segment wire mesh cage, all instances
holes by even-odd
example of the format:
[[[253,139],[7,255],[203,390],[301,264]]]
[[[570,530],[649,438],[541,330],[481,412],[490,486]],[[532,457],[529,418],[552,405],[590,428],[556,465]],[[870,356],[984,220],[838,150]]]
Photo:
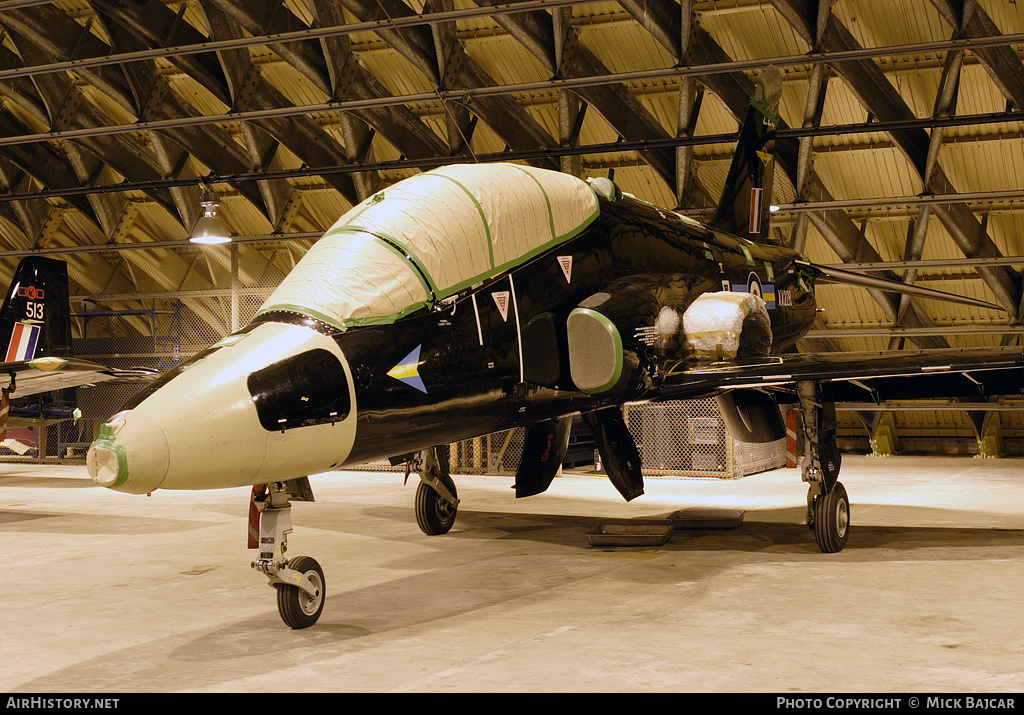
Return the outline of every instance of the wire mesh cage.
[[[763,471],[786,466],[786,440],[782,439],[764,444],[739,443],[730,437],[714,399],[628,404],[624,406],[624,418],[641,454],[642,470],[646,477],[660,477],[735,479]],[[454,443],[448,446],[451,473],[506,475],[514,474],[519,467],[526,431],[519,428]],[[585,462],[577,457],[567,457],[568,466],[592,465],[595,471],[600,471],[600,460],[583,422],[576,420],[570,439],[574,441],[569,452],[589,449],[591,457]],[[404,466],[393,466],[385,460],[357,467],[374,471],[402,471]]]
[[[626,423],[639,448],[644,476],[669,476],[733,479],[786,465],[786,449],[785,438],[764,444],[740,443],[731,438],[720,415],[715,399],[698,400],[668,401],[657,403],[627,404],[624,408]]]

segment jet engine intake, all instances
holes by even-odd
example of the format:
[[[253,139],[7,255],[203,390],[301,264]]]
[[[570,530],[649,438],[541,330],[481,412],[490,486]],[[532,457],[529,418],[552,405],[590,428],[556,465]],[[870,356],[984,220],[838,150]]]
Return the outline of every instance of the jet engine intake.
[[[628,391],[639,371],[639,359],[634,351],[625,349],[621,332],[615,322],[598,310],[580,307],[572,311],[567,319],[567,327],[571,376],[576,387],[589,394],[616,394]]]

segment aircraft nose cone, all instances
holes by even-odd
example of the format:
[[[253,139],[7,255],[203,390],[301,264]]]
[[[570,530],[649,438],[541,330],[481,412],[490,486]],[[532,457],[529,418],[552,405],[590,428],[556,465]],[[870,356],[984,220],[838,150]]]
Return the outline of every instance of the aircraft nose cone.
[[[119,491],[142,494],[155,490],[165,480],[169,463],[169,449],[163,431],[157,423],[145,415],[130,412],[117,415],[111,422],[102,425],[99,436],[92,444],[87,454],[87,468],[90,476],[96,484]]]

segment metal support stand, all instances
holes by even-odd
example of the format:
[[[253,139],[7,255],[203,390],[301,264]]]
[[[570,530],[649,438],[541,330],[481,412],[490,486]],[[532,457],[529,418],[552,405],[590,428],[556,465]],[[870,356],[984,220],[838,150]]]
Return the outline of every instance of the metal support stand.
[[[797,382],[797,388],[805,440],[805,449],[799,460],[802,481],[809,485],[808,498],[808,524],[813,524],[813,512],[812,505],[814,497],[822,493],[822,474],[818,446],[818,442],[820,426],[821,406],[817,399],[817,384],[813,382]]]

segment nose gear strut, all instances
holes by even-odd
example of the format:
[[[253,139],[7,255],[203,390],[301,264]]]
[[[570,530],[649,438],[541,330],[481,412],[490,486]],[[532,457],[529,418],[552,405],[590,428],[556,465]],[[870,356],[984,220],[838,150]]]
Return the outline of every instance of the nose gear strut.
[[[303,478],[254,487],[251,500],[249,548],[259,548],[259,555],[251,566],[268,577],[269,584],[276,589],[279,614],[286,625],[294,629],[306,628],[316,623],[324,607],[326,592],[323,570],[314,558],[301,556],[286,560],[284,555],[287,550],[287,535],[292,532],[291,515],[291,501],[315,501],[308,478]],[[253,537],[258,534],[258,542]]]

